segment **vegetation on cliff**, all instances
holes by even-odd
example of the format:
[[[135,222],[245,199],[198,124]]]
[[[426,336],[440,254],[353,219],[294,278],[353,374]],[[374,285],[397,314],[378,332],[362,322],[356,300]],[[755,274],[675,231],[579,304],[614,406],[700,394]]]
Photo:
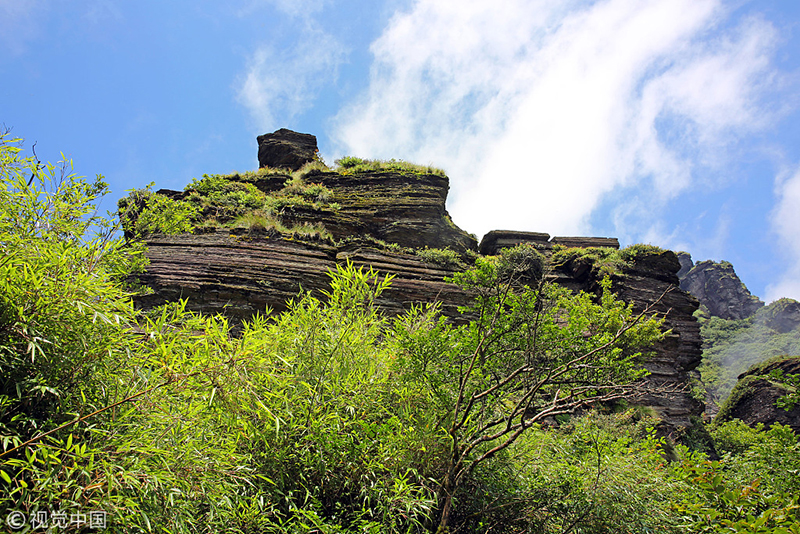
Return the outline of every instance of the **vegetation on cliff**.
[[[616,412],[606,403],[628,392],[643,373],[637,363],[660,332],[660,318],[637,314],[613,296],[606,281],[599,300],[546,284],[536,266],[537,255],[523,248],[483,259],[453,279],[478,295],[460,325],[443,319],[433,304],[389,320],[376,305],[392,278],[347,264],[332,272],[326,298],[301,293],[277,319],[258,314],[234,333],[224,317],[188,313],[182,301],[143,313],[132,308],[127,278],[142,267],[141,250],[116,237],[117,220],[93,216],[92,201],[106,191],[101,180],[90,182],[23,156],[14,142],[3,135],[0,150],[0,353],[3,374],[0,393],[0,512],[4,521],[13,510],[28,518],[58,510],[68,514],[104,510],[112,532],[563,532],[800,532],[797,501],[800,449],[796,435],[779,425],[765,433],[732,424],[711,430],[721,461],[710,462],[706,452],[673,444],[656,434],[657,420],[648,413],[620,404]]]
[[[601,247],[591,247],[583,248],[555,246],[554,251],[549,262],[555,267],[566,265],[572,262],[581,262],[589,266],[596,277],[621,274],[622,269],[632,266],[636,258],[642,255],[665,253],[664,249],[655,246],[644,244],[635,244],[620,250]]]
[[[339,206],[331,201],[333,193],[323,185],[305,181],[300,170],[292,177],[277,175],[283,180],[282,185],[269,192],[261,191],[254,183],[265,176],[274,179],[274,175],[264,172],[224,175],[205,175],[186,186],[185,193],[177,199],[154,193],[149,189],[134,190],[118,202],[123,228],[129,237],[143,238],[156,233],[170,235],[211,228],[245,228],[255,231],[274,231],[282,234],[331,238],[322,225],[302,224],[288,226],[282,221],[283,210],[301,208],[315,210],[336,210]]]

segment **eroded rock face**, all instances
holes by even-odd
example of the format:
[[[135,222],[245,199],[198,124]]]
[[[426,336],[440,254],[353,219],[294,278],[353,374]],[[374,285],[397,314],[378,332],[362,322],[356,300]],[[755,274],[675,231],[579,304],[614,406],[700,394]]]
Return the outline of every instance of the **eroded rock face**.
[[[767,306],[761,314],[766,326],[780,333],[787,333],[800,327],[800,303],[792,299],[784,298],[776,301]]]
[[[260,167],[284,168],[294,171],[299,169],[307,163],[314,160],[318,150],[316,136],[296,132],[286,129],[281,129],[273,133],[257,136],[258,146],[258,158]]]
[[[681,267],[677,274],[678,278],[682,280],[685,276],[691,269],[694,265],[690,254],[686,252],[678,252],[677,255]]]
[[[390,315],[400,314],[414,304],[439,301],[445,315],[458,318],[457,308],[469,303],[471,296],[457,286],[444,282],[443,277],[453,274],[454,269],[427,263],[417,255],[378,249],[364,244],[354,243],[338,246],[328,243],[311,243],[262,234],[231,235],[228,231],[219,230],[209,234],[151,238],[148,242],[148,257],[151,263],[141,281],[155,290],[153,294],[139,300],[139,306],[149,307],[187,297],[189,309],[207,313],[222,313],[235,319],[244,319],[269,307],[277,312],[285,309],[287,300],[296,297],[301,289],[318,292],[326,288],[329,281],[328,270],[348,260],[357,265],[371,266],[380,272],[396,275],[390,289],[382,295],[379,304]],[[652,374],[648,379],[653,391],[642,400],[657,410],[669,426],[690,426],[690,416],[702,414],[703,405],[689,395],[690,372],[700,363],[701,343],[698,324],[692,315],[698,305],[696,299],[677,287],[678,260],[671,251],[638,258],[634,265],[615,277],[613,287],[618,296],[641,309],[658,299],[671,286],[656,310],[666,315],[666,327],[673,332],[654,348],[654,354],[645,366]],[[551,272],[550,279],[573,290],[599,292],[599,281],[590,269],[576,269],[574,265]]]
[[[673,427],[691,425],[690,417],[702,414],[705,405],[691,396],[690,389],[694,369],[701,363],[702,343],[699,324],[693,315],[699,306],[698,301],[690,294],[680,289],[677,276],[680,266],[677,256],[671,251],[641,255],[635,259],[632,266],[624,268],[621,273],[612,277],[612,288],[619,298],[627,302],[633,302],[636,312],[661,299],[654,310],[665,317],[665,329],[671,330],[670,334],[655,347],[644,367],[651,373],[647,380],[653,390],[641,400],[646,404],[655,408],[666,423]],[[599,279],[586,260],[578,258],[557,267],[551,274],[552,280],[575,291],[583,290],[592,293],[599,293]]]
[[[319,172],[306,177],[307,181],[324,185],[333,191],[333,200],[341,207],[334,211],[323,212],[289,208],[284,211],[283,218],[289,224],[321,222],[336,240],[353,236],[368,236],[405,247],[416,248],[449,248],[458,252],[477,250],[477,239],[454,225],[445,207],[449,186],[449,178],[433,174],[416,174],[391,171],[374,171],[347,175],[331,172]]]
[[[749,317],[765,304],[757,297],[752,295],[736,274],[732,265],[727,262],[716,262],[708,260],[695,263],[680,281],[680,287],[695,296],[708,310],[712,315],[725,319],[743,319]]]
[[[769,375],[774,371],[780,371],[785,374],[800,374],[800,357],[793,357],[758,365],[739,376],[740,381],[731,393],[730,397],[720,412],[720,417],[724,419],[738,419],[751,426],[755,426],[760,423],[768,427],[776,423],[790,426],[796,433],[800,433],[800,405],[788,411],[776,405],[777,401],[788,393],[786,386],[778,379]]]
[[[450,180],[445,176],[423,173],[406,173],[394,171],[370,171],[346,174],[333,171],[324,172],[316,170],[307,174],[303,179],[306,183],[323,185],[333,193],[327,206],[318,208],[307,206],[287,206],[281,209],[280,218],[285,225],[320,224],[337,240],[368,237],[410,248],[449,248],[460,253],[477,250],[477,239],[452,223],[445,206]],[[268,174],[250,182],[261,191],[268,193],[280,190],[291,176],[287,174]]]
[[[457,287],[442,280],[454,270],[426,263],[414,254],[384,251],[367,246],[354,244],[338,247],[328,243],[313,243],[262,234],[231,235],[228,231],[219,230],[209,234],[154,237],[149,240],[147,254],[150,264],[140,280],[154,290],[153,294],[139,298],[137,305],[148,308],[179,299],[188,299],[188,309],[209,314],[221,313],[236,320],[246,319],[269,308],[274,312],[285,311],[287,301],[297,297],[301,290],[311,291],[322,297],[320,290],[327,289],[330,279],[327,273],[348,259],[358,266],[371,266],[382,273],[396,275],[389,290],[384,293],[378,302],[387,313],[394,315],[401,313],[415,304],[436,301],[443,302],[442,312],[455,317],[457,307],[468,304],[469,296]]]
[[[503,230],[493,230],[486,234],[481,241],[479,247],[479,252],[484,255],[495,255],[502,249],[511,247],[521,244],[530,244],[541,250],[546,251],[552,249],[555,244],[570,248],[580,248],[599,247],[616,249],[620,248],[617,238],[595,237],[566,237],[558,236],[552,237],[546,233]]]

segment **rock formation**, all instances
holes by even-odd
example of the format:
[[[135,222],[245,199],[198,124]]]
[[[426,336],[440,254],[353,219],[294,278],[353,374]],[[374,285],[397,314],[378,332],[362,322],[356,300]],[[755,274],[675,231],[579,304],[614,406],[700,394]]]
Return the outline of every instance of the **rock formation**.
[[[686,265],[691,264],[691,257],[687,254],[682,256],[684,264],[681,270],[682,276],[680,283],[681,288],[695,296],[708,310],[710,314],[725,319],[743,319],[749,317],[765,304],[757,297],[752,295],[736,274],[732,265],[727,261],[717,262],[708,260],[692,264],[692,268],[685,270]]]
[[[764,309],[760,315],[764,322],[765,326],[781,334],[790,332],[800,327],[800,303],[792,299],[782,298],[772,303]]]
[[[677,256],[671,251],[655,251],[639,254],[617,274],[612,276],[612,288],[619,298],[627,302],[633,302],[636,310],[640,310],[664,296],[655,310],[665,317],[665,327],[672,332],[660,343],[656,345],[645,366],[651,374],[648,378],[654,392],[644,399],[645,403],[657,409],[662,418],[673,426],[689,426],[691,417],[702,413],[704,405],[689,394],[688,386],[695,378],[692,373],[701,362],[702,344],[699,325],[693,315],[699,305],[694,297],[678,287],[679,282],[677,275],[680,266]],[[562,264],[554,264],[551,274],[552,280],[575,291],[597,292],[600,276],[593,266],[591,260],[578,256]]]
[[[739,381],[726,402],[720,410],[718,417],[723,420],[738,419],[753,427],[760,423],[768,427],[776,423],[791,426],[796,433],[800,433],[800,404],[787,411],[777,406],[777,401],[792,390],[781,377],[787,375],[800,375],[800,357],[784,357],[771,360],[754,366],[746,372],[739,376]]]
[[[693,266],[693,262],[690,254],[686,252],[681,251],[676,253],[681,267],[677,274],[680,280],[683,280],[686,274],[690,271]]]
[[[316,171],[303,177],[304,181],[323,185],[332,192],[331,207],[287,206],[280,215],[286,224],[321,223],[334,239],[305,239],[256,228],[212,228],[201,233],[166,236],[155,235],[147,238],[149,265],[141,281],[153,289],[153,293],[140,299],[138,305],[148,307],[186,297],[190,309],[244,319],[267,308],[280,312],[301,290],[318,291],[327,287],[329,269],[346,260],[397,276],[378,302],[388,314],[397,314],[417,303],[440,301],[444,315],[457,316],[457,307],[468,303],[471,297],[458,287],[443,281],[444,277],[463,267],[430,263],[415,252],[424,247],[448,249],[461,253],[465,261],[477,248],[476,239],[453,224],[444,208],[449,179],[434,173],[372,170],[352,173],[338,171]],[[639,254],[613,275],[614,292],[640,309],[659,298],[670,286],[657,310],[665,315],[670,335],[654,349],[653,358],[645,365],[651,373],[652,394],[646,399],[671,426],[690,425],[689,416],[701,414],[703,406],[688,395],[690,372],[701,362],[699,326],[692,315],[697,308],[697,301],[678,287],[679,260],[673,252],[656,250]],[[532,243],[550,256],[556,244],[564,246],[620,248],[616,238],[551,238],[545,233],[498,231],[488,233],[481,243],[481,253],[490,254],[522,242]],[[579,257],[553,266],[548,275],[551,280],[574,290],[598,291],[601,274],[586,257]],[[261,191],[278,191],[290,176],[272,173],[248,179]],[[186,193],[162,192],[181,199]],[[287,161],[275,153],[271,161]],[[259,160],[264,138],[259,136]],[[280,138],[292,137],[279,131]]]
[[[220,313],[236,319],[245,319],[268,307],[277,312],[286,309],[286,301],[297,297],[301,290],[316,291],[327,289],[330,279],[327,273],[337,264],[350,260],[357,265],[371,266],[382,273],[395,274],[391,287],[378,302],[387,313],[398,314],[415,304],[438,300],[442,302],[444,313],[453,316],[458,306],[467,304],[469,297],[455,286],[444,282],[443,278],[455,270],[427,263],[417,255],[370,247],[368,242],[338,246],[330,243],[305,242],[289,238],[256,233],[232,234],[228,231],[218,230],[201,235],[155,236],[147,240],[149,265],[145,274],[140,277],[142,282],[153,289],[153,293],[139,299],[139,305],[150,307],[181,298],[188,299],[188,309],[211,314]]]
[[[398,171],[388,170],[343,175],[337,172],[316,172],[307,176],[307,180],[324,185],[333,192],[333,201],[340,206],[337,210],[323,211],[298,208],[287,208],[282,217],[290,224],[322,223],[337,241],[354,236],[362,237],[367,236],[404,247],[419,248],[449,248],[458,252],[473,251],[477,249],[477,239],[457,227],[450,218],[445,207],[449,184],[448,177],[434,174],[403,173]]]
[[[619,249],[619,241],[615,238],[593,237],[552,237],[547,233],[501,230],[494,230],[487,233],[481,241],[478,249],[481,255],[493,255],[498,253],[501,249],[515,246],[523,243],[530,244],[541,250],[551,250],[555,244],[570,248],[575,247],[579,248],[600,247]]]
[[[260,167],[284,168],[293,171],[297,170],[307,163],[315,159],[318,151],[316,137],[312,135],[299,133],[286,129],[281,129],[273,133],[261,135],[257,138],[258,144],[258,158]]]

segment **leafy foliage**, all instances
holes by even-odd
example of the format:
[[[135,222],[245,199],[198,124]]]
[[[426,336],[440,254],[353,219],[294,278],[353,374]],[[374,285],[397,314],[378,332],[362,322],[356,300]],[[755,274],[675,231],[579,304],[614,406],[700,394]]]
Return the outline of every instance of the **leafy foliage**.
[[[332,202],[332,191],[320,184],[306,183],[300,174],[290,177],[261,169],[251,173],[223,175],[205,175],[200,179],[193,180],[186,188],[183,201],[150,192],[150,186],[143,190],[135,190],[119,201],[120,217],[127,236],[131,238],[141,238],[155,234],[179,234],[193,231],[198,228],[216,228],[222,226],[232,228],[245,228],[254,232],[272,231],[298,238],[331,238],[329,234],[321,224],[286,225],[281,217],[285,209],[303,208],[316,210],[323,209],[339,209],[338,204]],[[265,179],[284,180],[283,185],[270,193],[264,193],[255,185]]]
[[[476,318],[463,327],[454,328],[429,309],[418,309],[397,321],[396,329],[403,357],[403,377],[409,382],[425,384],[429,397],[428,402],[440,416],[437,431],[446,437],[447,449],[444,474],[440,483],[439,496],[442,506],[439,529],[447,528],[455,491],[480,463],[491,459],[512,444],[535,423],[585,407],[619,398],[627,391],[627,386],[643,376],[644,371],[635,365],[641,354],[635,349],[648,346],[661,335],[657,318],[633,314],[632,307],[614,299],[608,278],[602,283],[603,294],[598,305],[585,293],[574,295],[565,289],[542,281],[538,287],[518,286],[519,274],[530,270],[533,257],[520,263],[517,252],[504,256],[478,259],[474,268],[454,276],[453,281],[477,294],[476,305],[463,311]]]
[[[154,234],[174,235],[191,231],[200,215],[198,209],[190,203],[153,193],[151,189],[152,183],[147,188],[143,189],[132,190],[127,197],[118,200],[119,215],[125,235],[135,239]]]
[[[85,397],[87,403],[96,401],[91,395],[96,370],[104,366],[119,339],[119,325],[131,312],[123,280],[125,276],[143,267],[142,249],[128,248],[113,235],[116,229],[112,222],[95,214],[93,202],[108,191],[100,175],[91,183],[71,173],[72,163],[66,160],[61,166],[42,165],[33,157],[23,158],[17,142],[5,133],[0,137],[0,366],[3,370],[0,386],[0,432],[4,444],[19,443],[32,433],[63,421],[76,407],[75,397]]]
[[[437,265],[448,268],[455,268],[464,265],[460,255],[456,252],[450,249],[429,248],[425,246],[425,248],[416,250],[416,255],[420,257],[426,262],[435,265]]]

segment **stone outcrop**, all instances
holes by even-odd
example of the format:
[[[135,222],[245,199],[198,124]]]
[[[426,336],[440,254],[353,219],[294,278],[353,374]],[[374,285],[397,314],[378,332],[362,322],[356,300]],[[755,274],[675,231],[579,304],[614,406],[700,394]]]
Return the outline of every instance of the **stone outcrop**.
[[[676,253],[681,267],[677,274],[678,277],[681,281],[685,276],[691,269],[694,265],[690,254],[686,252],[681,251]]]
[[[139,299],[138,304],[147,308],[179,299],[188,299],[188,309],[210,314],[221,313],[237,320],[246,319],[269,308],[274,312],[285,310],[287,301],[297,297],[301,290],[316,292],[321,297],[320,290],[328,288],[328,271],[349,260],[358,265],[371,266],[382,273],[395,275],[391,288],[382,295],[379,303],[387,313],[398,314],[416,304],[437,300],[443,302],[443,313],[452,316],[456,315],[456,307],[468,304],[468,296],[457,287],[444,282],[443,278],[454,273],[451,269],[427,263],[415,254],[388,251],[361,245],[336,246],[329,243],[314,243],[256,233],[231,234],[227,231],[219,230],[208,234],[152,237],[147,241],[150,264],[140,281],[153,289],[153,293]]]
[[[759,315],[759,319],[764,321],[765,326],[779,333],[788,333],[800,327],[800,302],[787,298],[782,298],[765,307]]]
[[[703,403],[693,398],[689,391],[689,384],[695,379],[694,370],[701,362],[702,344],[699,325],[693,315],[700,305],[693,296],[680,289],[677,274],[680,264],[676,255],[671,251],[653,252],[638,256],[617,275],[612,276],[612,288],[620,299],[634,304],[634,309],[639,311],[662,298],[654,310],[665,318],[665,328],[671,331],[666,338],[655,346],[644,367],[651,373],[647,380],[652,387],[652,392],[645,397],[644,402],[657,410],[664,420],[673,426],[690,426],[690,417],[703,413]],[[594,293],[599,291],[599,276],[592,267],[590,259],[578,257],[553,268],[550,275],[553,281],[576,291],[581,290]]]
[[[309,134],[304,134],[285,129],[281,129],[273,133],[258,136],[258,158],[260,167],[284,168],[293,171],[297,170],[307,163],[312,161],[316,158],[318,150],[316,137]]]
[[[483,255],[493,255],[498,253],[501,249],[515,246],[523,243],[532,245],[539,249],[550,248],[550,235],[546,233],[500,230],[493,230],[484,235],[479,246],[479,252]]]
[[[398,314],[418,303],[440,301],[444,315],[458,317],[457,308],[470,302],[471,296],[455,285],[444,282],[444,277],[463,268],[430,263],[414,252],[425,247],[452,249],[467,259],[478,248],[475,238],[453,224],[444,207],[449,186],[447,177],[432,173],[391,170],[348,172],[336,171],[313,171],[302,178],[307,183],[323,184],[333,195],[325,206],[298,205],[285,207],[279,216],[288,225],[307,223],[322,224],[333,239],[297,237],[255,227],[248,229],[212,228],[201,233],[166,236],[153,235],[147,238],[149,266],[140,280],[154,291],[138,300],[138,306],[149,308],[168,301],[187,299],[189,309],[206,313],[222,313],[238,321],[269,309],[279,313],[301,290],[319,292],[328,287],[328,271],[349,260],[358,265],[370,266],[383,273],[396,275],[390,288],[378,302],[388,314]],[[680,264],[674,253],[660,250],[640,253],[613,277],[613,288],[618,296],[641,309],[664,295],[656,310],[665,315],[669,336],[655,347],[653,356],[645,366],[651,373],[647,403],[657,409],[670,426],[690,425],[689,416],[701,414],[703,406],[692,399],[688,392],[691,371],[699,364],[701,343],[698,325],[692,315],[698,305],[695,299],[677,287]],[[481,244],[481,254],[496,254],[499,250],[521,243],[533,244],[549,257],[555,245],[619,249],[619,243],[613,238],[551,238],[547,233],[495,231],[486,235]],[[577,255],[572,259],[549,270],[550,280],[576,291],[599,292],[600,275],[587,256]],[[291,176],[279,172],[251,175],[246,180],[263,192],[279,191]],[[291,165],[279,154],[273,154],[270,166]],[[186,193],[165,191],[161,193],[180,200]],[[286,139],[294,137],[281,131],[271,135]],[[263,136],[259,138],[259,160],[262,154]],[[284,151],[295,152],[293,146],[283,146]],[[246,179],[231,175],[230,180]]]
[[[725,319],[743,319],[749,317],[765,305],[758,297],[752,295],[736,274],[732,265],[728,262],[716,262],[707,260],[700,262],[694,263],[688,271],[680,270],[684,273],[679,287],[695,296],[708,310],[710,314]]]
[[[739,381],[720,410],[718,417],[723,420],[738,419],[753,427],[761,423],[768,427],[776,423],[791,426],[796,433],[800,433],[800,404],[788,411],[777,406],[777,401],[792,390],[773,372],[778,371],[784,375],[800,375],[800,357],[784,357],[758,364],[739,376]]]
[[[307,181],[322,184],[333,192],[332,201],[340,206],[334,210],[317,210],[298,208],[285,208],[282,218],[287,224],[320,223],[338,240],[354,236],[362,237],[368,236],[390,243],[412,248],[449,248],[458,252],[477,251],[477,239],[457,227],[450,218],[445,206],[450,180],[445,176],[430,174],[402,173],[397,171],[371,171],[356,174],[342,174],[335,172],[315,172],[306,177]]]
[[[576,247],[580,248],[599,247],[619,249],[619,243],[616,238],[594,237],[552,237],[546,233],[503,230],[494,230],[487,233],[481,241],[478,249],[481,254],[486,255],[497,254],[501,249],[515,246],[521,244],[530,244],[541,250],[547,251],[552,249],[555,244],[570,248]]]
[[[620,247],[617,238],[597,237],[569,237],[558,236],[551,238],[550,243],[553,245],[559,245],[570,248],[599,248],[597,247],[606,248],[619,249]]]

